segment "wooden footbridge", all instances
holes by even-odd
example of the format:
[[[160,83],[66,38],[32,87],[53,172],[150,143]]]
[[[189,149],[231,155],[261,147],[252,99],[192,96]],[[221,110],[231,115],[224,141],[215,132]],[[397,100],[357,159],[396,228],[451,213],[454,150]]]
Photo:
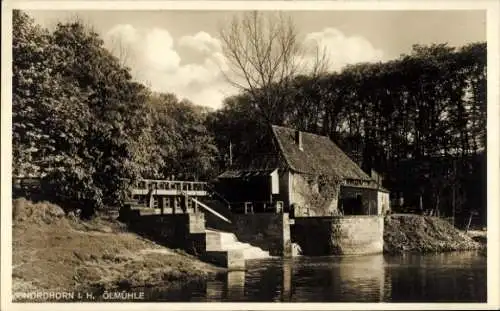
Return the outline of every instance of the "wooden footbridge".
[[[198,213],[202,209],[213,214],[226,222],[230,222],[230,220],[202,202],[203,198],[210,197],[217,195],[207,182],[166,180],[140,179],[133,182],[130,191],[131,199],[126,204],[133,210],[137,210],[143,215],[161,214],[159,215],[169,214]],[[228,209],[230,209],[229,202],[225,202]]]
[[[155,196],[176,196],[183,195],[203,197],[209,195],[208,189],[209,187],[207,182],[184,181],[141,179],[133,183],[131,192],[132,196],[147,195],[151,193]]]

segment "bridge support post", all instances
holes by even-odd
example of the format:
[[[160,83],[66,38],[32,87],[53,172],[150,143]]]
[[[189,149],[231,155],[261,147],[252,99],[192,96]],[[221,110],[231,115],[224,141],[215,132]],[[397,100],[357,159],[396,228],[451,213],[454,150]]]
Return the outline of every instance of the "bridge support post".
[[[181,202],[184,214],[185,213],[189,213],[188,208],[189,207],[188,204],[188,199],[186,195],[185,195],[181,197]]]
[[[156,197],[158,198],[158,204],[161,210],[161,215],[165,214],[164,213],[164,208],[165,198],[160,196]]]

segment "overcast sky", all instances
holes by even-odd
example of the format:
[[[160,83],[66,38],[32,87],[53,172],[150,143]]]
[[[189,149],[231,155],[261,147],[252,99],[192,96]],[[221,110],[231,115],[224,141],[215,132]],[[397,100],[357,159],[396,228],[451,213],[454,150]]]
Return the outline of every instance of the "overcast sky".
[[[235,12],[197,11],[27,11],[38,23],[49,28],[59,21],[67,21],[77,16],[101,35],[109,47],[119,54],[119,50],[114,42],[121,41],[126,50],[127,62],[135,79],[146,84],[156,91],[175,93],[180,98],[187,98],[196,104],[220,109],[223,98],[235,92],[225,81],[220,71],[225,64],[217,37],[219,28],[228,23]],[[347,64],[366,62],[390,60],[410,51],[413,44],[447,43],[452,46],[461,46],[471,42],[486,41],[486,16],[484,11],[460,11],[319,11],[301,12],[297,11],[288,13],[292,18],[299,32],[301,39],[314,38],[327,48],[332,65],[330,70],[338,70]]]

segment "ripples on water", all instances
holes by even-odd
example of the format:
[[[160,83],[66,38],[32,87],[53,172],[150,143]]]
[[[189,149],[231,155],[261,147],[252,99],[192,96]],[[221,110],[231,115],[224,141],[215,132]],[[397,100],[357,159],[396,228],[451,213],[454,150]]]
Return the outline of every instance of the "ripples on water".
[[[385,256],[381,255],[353,257],[301,257],[290,259],[280,259],[248,261],[246,271],[232,272],[221,275],[215,280],[204,282],[187,284],[181,288],[166,291],[149,289],[144,290],[149,301],[212,301],[294,302],[486,302],[486,258],[474,252],[464,253],[447,253],[427,255],[417,255]]]

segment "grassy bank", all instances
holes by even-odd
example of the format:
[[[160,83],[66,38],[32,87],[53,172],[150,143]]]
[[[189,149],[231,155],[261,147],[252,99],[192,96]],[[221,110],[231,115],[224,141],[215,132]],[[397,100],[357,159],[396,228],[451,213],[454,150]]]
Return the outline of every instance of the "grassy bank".
[[[440,218],[407,214],[386,216],[384,224],[384,252],[389,253],[415,252],[416,253],[438,252],[471,250],[485,250],[486,244],[475,241],[471,236],[453,226],[448,222]]]
[[[117,289],[126,289],[136,287],[163,286],[177,286],[184,281],[210,278],[223,269],[202,262],[190,255],[158,245],[126,230],[125,226],[109,217],[99,217],[89,222],[83,222],[78,219],[66,216],[61,207],[48,203],[33,203],[24,199],[15,199],[13,203],[13,291],[52,290],[75,290],[88,288]]]

